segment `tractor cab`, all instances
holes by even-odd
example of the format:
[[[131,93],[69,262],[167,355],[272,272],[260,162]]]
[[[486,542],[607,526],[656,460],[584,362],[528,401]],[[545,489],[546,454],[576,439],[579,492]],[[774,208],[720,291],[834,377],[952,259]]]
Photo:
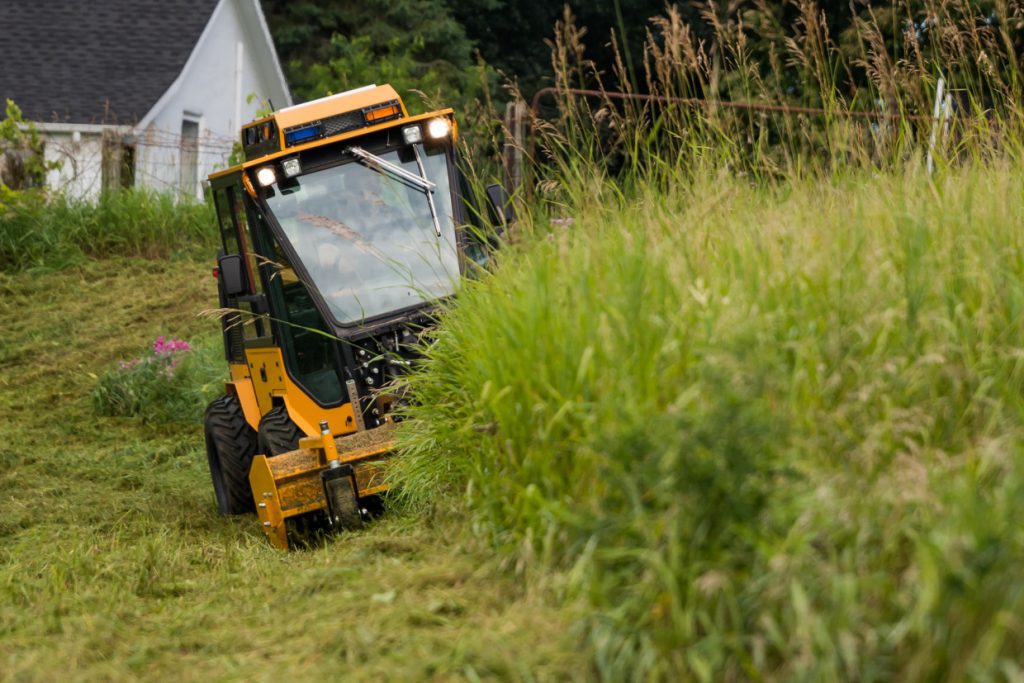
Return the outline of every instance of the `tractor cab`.
[[[430,323],[430,312],[437,302],[455,294],[466,266],[463,202],[455,156],[456,121],[450,108],[411,117],[394,89],[387,85],[362,88],[282,110],[242,127],[243,163],[209,177],[223,241],[217,268],[225,347],[231,377],[224,397],[211,403],[206,420],[207,449],[215,491],[222,513],[257,511],[265,532],[275,546],[288,547],[288,530],[298,519],[348,527],[358,522],[368,499],[386,490],[380,462],[390,454],[396,379],[410,366],[418,336]]]

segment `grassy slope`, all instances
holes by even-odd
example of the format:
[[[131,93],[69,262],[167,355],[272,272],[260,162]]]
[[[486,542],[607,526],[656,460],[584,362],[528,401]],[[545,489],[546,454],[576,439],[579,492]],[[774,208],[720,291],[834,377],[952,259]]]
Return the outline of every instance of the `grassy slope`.
[[[119,359],[133,357],[159,333],[192,339],[215,333],[213,324],[194,315],[213,303],[207,263],[113,259],[58,273],[0,273],[0,500],[0,680],[54,680],[66,677],[103,680],[149,677],[202,680],[336,677],[397,679],[499,677],[503,679],[562,677],[579,665],[565,631],[569,614],[545,606],[498,566],[486,550],[460,539],[454,523],[440,514],[421,520],[391,515],[359,534],[334,539],[316,551],[279,553],[267,547],[252,518],[225,519],[216,515],[198,425],[145,426],[133,420],[94,417],[87,398],[98,373]]]
[[[355,679],[492,676],[502,679],[603,675],[612,681],[643,673],[667,679],[870,680],[1019,680],[1024,636],[1024,534],[1017,520],[1024,516],[1024,237],[1024,205],[1016,166],[958,170],[934,185],[921,175],[863,174],[828,180],[794,180],[767,191],[725,176],[704,184],[618,199],[581,196],[573,224],[513,251],[497,275],[469,286],[453,308],[417,386],[423,403],[406,429],[405,492],[435,510],[439,485],[471,505],[466,518],[506,550],[503,561],[469,540],[464,519],[433,512],[418,518],[392,515],[361,534],[335,539],[317,551],[281,554],[266,547],[251,519],[225,520],[215,515],[197,427],[94,418],[86,397],[101,369],[136,353],[158,334],[191,338],[215,333],[193,313],[211,303],[206,263],[111,260],[56,274],[0,274],[0,621],[0,677],[51,679],[71,668],[83,678],[349,676]],[[553,608],[543,598],[552,584],[587,603],[584,613]],[[590,648],[578,653],[568,624],[583,623]],[[522,585],[499,567],[504,560],[534,579]]]

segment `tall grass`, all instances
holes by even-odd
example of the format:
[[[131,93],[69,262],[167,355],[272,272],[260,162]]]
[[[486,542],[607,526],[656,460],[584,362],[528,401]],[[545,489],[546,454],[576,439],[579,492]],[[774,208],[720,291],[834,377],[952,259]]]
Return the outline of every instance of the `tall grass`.
[[[536,126],[534,157],[542,187],[549,190],[580,184],[582,176],[614,177],[625,183],[636,177],[675,179],[682,174],[703,175],[709,164],[759,179],[781,179],[809,173],[841,173],[852,167],[896,169],[924,154],[934,126],[932,116],[938,78],[955,92],[950,126],[938,136],[935,154],[941,161],[982,160],[1019,153],[1022,91],[1016,46],[1024,40],[1024,26],[1015,7],[951,0],[916,2],[900,0],[884,10],[850,5],[858,14],[842,34],[833,34],[817,2],[751,3],[753,7],[705,3],[706,26],[689,25],[672,5],[648,27],[641,89],[648,95],[685,100],[666,102],[589,98],[567,93],[569,88],[606,88],[612,80],[631,93],[630,79],[613,35],[609,46],[616,54],[616,74],[601,73],[588,58],[587,34],[567,8],[551,42],[553,84],[564,91],[554,97],[554,110]],[[815,114],[724,107],[718,103],[805,106],[821,110]]]
[[[1016,522],[1024,511],[1022,456],[1024,306],[1021,184],[1012,166],[953,173],[935,186],[919,174],[904,178],[857,176],[839,185],[808,181],[777,189],[756,189],[726,178],[579,211],[574,225],[510,254],[493,278],[469,286],[449,312],[413,386],[418,400],[403,431],[404,453],[395,475],[412,502],[429,502],[442,490],[460,493],[498,546],[527,571],[561,568],[592,609],[586,628],[599,674],[610,680],[653,675],[714,680],[752,677],[875,680],[1020,674],[1018,655],[1024,648],[1024,535]]]
[[[746,93],[750,100],[784,101],[781,85],[796,72],[827,114],[818,118],[741,114],[714,107],[642,106],[559,96],[554,117],[538,125],[534,198],[520,221],[518,243],[505,251],[491,276],[465,285],[410,383],[416,399],[400,432],[403,453],[391,475],[412,509],[446,498],[468,508],[470,522],[525,576],[587,605],[581,628],[596,675],[606,680],[1019,680],[1024,674],[1024,533],[1017,522],[1024,511],[1024,271],[1017,65],[980,74],[979,55],[1001,55],[972,24],[977,14],[966,2],[928,5],[951,21],[935,46],[956,71],[972,119],[958,118],[932,178],[922,164],[930,124],[908,117],[860,123],[842,115],[864,105],[837,92],[835,73],[845,65],[812,3],[801,3],[798,22],[782,30],[773,79],[744,64],[742,29],[722,22],[717,62],[671,10],[653,26],[647,48],[648,90],[667,94]],[[937,63],[885,52],[878,23],[858,22],[872,94],[891,112],[920,113],[933,95]],[[583,32],[567,16],[552,41],[556,83],[565,87],[601,85],[582,44]]]
[[[216,240],[216,220],[208,204],[179,200],[171,195],[139,190],[104,193],[96,202],[70,198],[59,194],[45,201],[25,195],[23,200],[0,206],[0,269],[20,269],[33,266],[63,267],[86,258],[120,256],[166,257],[175,252],[210,252]]]

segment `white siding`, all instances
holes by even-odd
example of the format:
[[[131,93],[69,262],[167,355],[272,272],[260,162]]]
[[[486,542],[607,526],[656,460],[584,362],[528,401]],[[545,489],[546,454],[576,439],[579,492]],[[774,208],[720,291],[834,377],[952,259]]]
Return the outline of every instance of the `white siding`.
[[[255,0],[222,0],[182,75],[179,87],[159,103],[148,126],[140,132],[136,160],[136,184],[164,191],[180,191],[180,137],[183,119],[188,118],[199,122],[198,179],[202,180],[217,168],[223,168],[238,136],[241,123],[252,120],[269,96],[277,107],[288,106],[287,93],[282,91],[280,79],[274,68],[273,56],[267,57],[268,49],[259,30],[243,30],[244,18],[238,5]],[[241,71],[236,73],[238,43],[243,44]],[[202,197],[201,181],[189,193],[197,197]],[[241,121],[236,120],[236,112],[241,112]],[[255,96],[248,102],[249,95]]]
[[[47,162],[59,161],[61,165],[59,169],[48,171],[47,182],[51,188],[59,188],[72,197],[93,199],[100,193],[102,178],[102,135],[98,132],[69,132],[45,132],[40,135],[45,140],[44,157]]]

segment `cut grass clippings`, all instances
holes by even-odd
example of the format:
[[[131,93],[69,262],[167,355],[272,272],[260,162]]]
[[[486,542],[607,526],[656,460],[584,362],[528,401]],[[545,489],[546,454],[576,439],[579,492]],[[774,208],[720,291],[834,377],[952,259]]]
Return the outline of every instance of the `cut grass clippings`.
[[[208,343],[220,337],[215,324],[195,315],[216,302],[208,262],[119,259],[92,262],[57,273],[0,273],[0,541],[0,680],[398,680],[543,680],[580,678],[584,670],[568,629],[568,610],[550,607],[503,570],[489,553],[460,533],[458,522],[442,512],[416,518],[387,515],[358,533],[335,537],[313,550],[282,552],[269,548],[253,516],[226,518],[217,515],[199,423],[98,417],[88,397],[102,371],[135,357],[159,335]]]

